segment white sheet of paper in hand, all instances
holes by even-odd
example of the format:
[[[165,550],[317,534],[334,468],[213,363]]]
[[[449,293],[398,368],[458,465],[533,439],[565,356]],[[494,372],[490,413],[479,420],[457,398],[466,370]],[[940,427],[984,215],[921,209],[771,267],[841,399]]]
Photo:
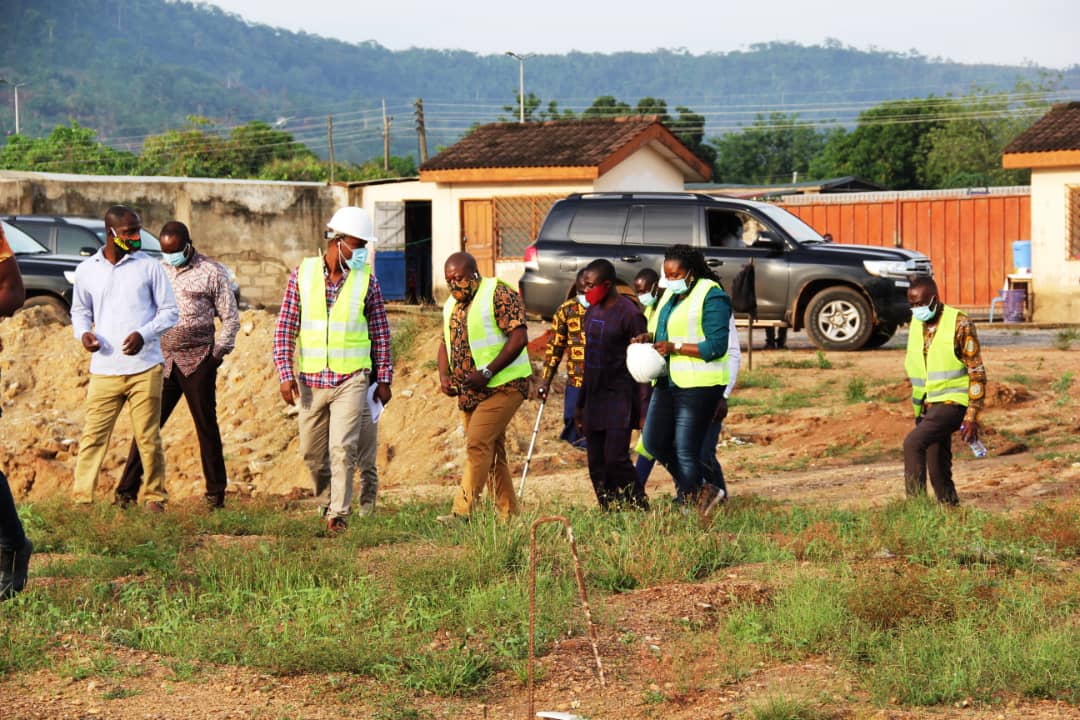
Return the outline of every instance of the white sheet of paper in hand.
[[[372,422],[377,423],[384,407],[383,402],[374,396],[377,388],[377,384],[370,384],[367,393],[367,399]]]

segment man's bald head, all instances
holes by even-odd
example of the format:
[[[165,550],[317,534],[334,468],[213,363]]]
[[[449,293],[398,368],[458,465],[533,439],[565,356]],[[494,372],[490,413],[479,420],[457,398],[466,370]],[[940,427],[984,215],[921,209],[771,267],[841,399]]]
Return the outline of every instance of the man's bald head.
[[[444,265],[444,274],[447,279],[466,279],[478,273],[478,268],[475,258],[470,254],[466,252],[455,252],[448,257]]]

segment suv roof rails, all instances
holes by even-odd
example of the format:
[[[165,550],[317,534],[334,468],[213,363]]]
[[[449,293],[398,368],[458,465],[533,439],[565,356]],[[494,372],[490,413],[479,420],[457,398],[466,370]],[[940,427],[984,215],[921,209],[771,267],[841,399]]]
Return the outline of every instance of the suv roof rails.
[[[622,199],[626,200],[643,199],[700,199],[711,200],[716,198],[706,194],[689,192],[658,192],[602,192],[572,193],[565,199]]]

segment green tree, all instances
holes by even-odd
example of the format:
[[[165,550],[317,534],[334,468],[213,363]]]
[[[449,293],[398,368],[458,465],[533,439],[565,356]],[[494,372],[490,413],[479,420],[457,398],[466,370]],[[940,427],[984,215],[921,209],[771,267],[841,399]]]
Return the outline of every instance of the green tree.
[[[804,176],[808,173],[813,158],[820,153],[825,144],[825,137],[810,124],[799,121],[797,113],[774,112],[767,116],[759,114],[751,125],[740,132],[728,134],[712,141],[716,154],[716,180],[729,183],[769,184],[788,181],[794,171]]]
[[[76,121],[67,126],[56,127],[46,138],[29,138],[22,135],[13,135],[0,151],[0,166],[6,169],[85,174],[129,174],[136,164],[136,158],[133,154],[116,150],[97,141],[95,130],[81,127]]]
[[[927,98],[890,101],[860,113],[856,128],[850,132],[841,130],[832,134],[821,153],[811,163],[810,172],[813,177],[823,178],[855,175],[895,190],[914,189],[921,187],[920,173],[926,162],[927,152],[926,137],[936,129],[944,127],[957,110],[958,105],[956,99],[931,96]]]
[[[582,118],[622,116],[632,114],[630,106],[610,95],[598,96],[589,107],[582,112]]]
[[[536,120],[535,116],[542,103],[541,99],[530,91],[525,97],[523,112],[525,122],[532,122]],[[521,93],[515,93],[515,101],[514,105],[504,105],[502,108],[505,113],[509,113],[510,117],[500,116],[499,122],[512,122],[517,121],[521,118],[522,112],[522,107],[520,104]]]

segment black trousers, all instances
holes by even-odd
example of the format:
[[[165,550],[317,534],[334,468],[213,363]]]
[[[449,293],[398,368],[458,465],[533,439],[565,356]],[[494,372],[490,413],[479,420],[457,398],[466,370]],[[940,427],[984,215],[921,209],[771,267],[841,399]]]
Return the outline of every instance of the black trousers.
[[[169,376],[164,379],[161,414],[161,423],[163,427],[182,397],[186,398],[199,442],[207,498],[218,503],[223,500],[227,482],[220,432],[216,414],[216,376],[219,363],[210,353],[190,375],[185,376],[178,367],[174,365]],[[136,500],[143,480],[143,465],[136,445],[133,441],[116,494],[118,499],[132,501]]]
[[[22,549],[26,541],[24,529],[18,516],[12,493],[5,475],[0,471],[0,550],[16,551]]]
[[[905,487],[907,496],[926,495],[927,474],[939,502],[956,506],[959,501],[953,481],[951,465],[952,459],[951,438],[963,422],[967,409],[964,405],[939,403],[927,406],[922,416],[916,420],[916,426],[904,440]]]
[[[612,505],[627,504],[645,508],[648,504],[643,492],[636,494],[637,474],[630,460],[629,445],[631,430],[627,428],[595,431],[588,431],[586,435],[588,469],[590,477],[600,508],[604,510],[613,509]]]

